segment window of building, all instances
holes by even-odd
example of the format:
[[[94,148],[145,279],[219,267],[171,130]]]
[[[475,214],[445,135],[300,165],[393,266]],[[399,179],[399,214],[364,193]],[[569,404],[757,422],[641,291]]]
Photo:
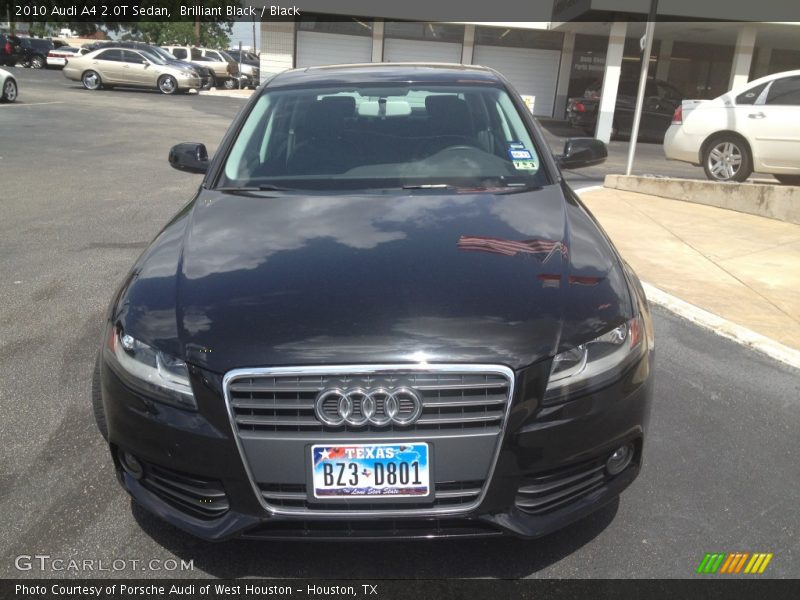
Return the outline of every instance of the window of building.
[[[365,18],[355,17],[336,17],[328,15],[322,15],[316,14],[312,15],[304,14],[297,26],[298,30],[303,31],[310,31],[322,33],[365,36],[372,37],[373,23]]]
[[[561,50],[563,43],[563,33],[541,30],[533,30],[513,28],[478,26],[475,33],[475,45],[482,45],[544,49]]]
[[[410,22],[387,21],[384,26],[385,36],[394,38],[462,43],[464,35],[464,27],[459,25],[440,23]]]

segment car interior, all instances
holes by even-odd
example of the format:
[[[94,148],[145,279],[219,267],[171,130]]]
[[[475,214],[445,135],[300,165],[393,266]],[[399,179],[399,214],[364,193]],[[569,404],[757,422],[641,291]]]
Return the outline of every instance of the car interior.
[[[509,143],[519,139],[535,154],[528,135],[512,124],[492,95],[484,93],[409,93],[405,95],[391,95],[376,91],[367,96],[347,93],[292,95],[278,98],[272,111],[262,117],[263,134],[253,136],[261,146],[260,151],[245,152],[243,156],[260,157],[263,163],[246,165],[244,169],[249,178],[346,174],[355,177],[371,177],[379,172],[397,176],[424,174],[426,165],[434,164],[438,168],[457,159],[467,174],[519,175],[508,155]]]

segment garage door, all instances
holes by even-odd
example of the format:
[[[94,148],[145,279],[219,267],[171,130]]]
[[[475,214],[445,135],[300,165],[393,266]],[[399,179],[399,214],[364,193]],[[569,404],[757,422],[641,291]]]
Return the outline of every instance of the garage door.
[[[297,31],[297,67],[303,67],[336,64],[366,63],[371,62],[372,45],[372,38],[365,36],[335,34],[305,31]]]
[[[461,63],[462,45],[457,43],[386,38],[384,44],[384,61],[389,62],[432,62]]]
[[[475,45],[472,63],[493,68],[505,76],[520,94],[534,97],[534,115],[539,116],[552,117],[559,68],[560,52],[553,50]]]

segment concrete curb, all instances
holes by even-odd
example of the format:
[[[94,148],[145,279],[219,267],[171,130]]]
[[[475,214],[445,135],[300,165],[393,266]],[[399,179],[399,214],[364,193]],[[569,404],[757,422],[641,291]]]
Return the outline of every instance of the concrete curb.
[[[642,282],[647,298],[651,303],[661,306],[683,318],[692,322],[719,335],[763,354],[794,368],[800,368],[800,351],[793,349],[774,340],[689,303],[665,292],[651,284]],[[592,186],[575,191],[580,195],[585,192],[591,192],[601,186]]]
[[[212,90],[200,90],[197,94],[206,96],[229,97],[243,99],[248,99],[253,94],[255,90],[223,90],[216,89]]]
[[[604,183],[605,187],[718,207],[800,225],[800,187],[765,183],[721,183],[711,181],[645,176],[606,175]]]
[[[667,293],[650,284],[642,282],[648,300],[652,303],[661,306],[682,317],[721,336],[753,349],[772,358],[795,368],[800,368],[800,351],[786,346],[774,340],[725,319]]]

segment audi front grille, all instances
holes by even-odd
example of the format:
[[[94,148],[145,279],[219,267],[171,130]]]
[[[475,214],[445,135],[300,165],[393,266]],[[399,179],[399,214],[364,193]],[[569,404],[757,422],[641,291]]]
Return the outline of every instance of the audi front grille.
[[[444,365],[384,365],[240,369],[229,372],[223,379],[224,394],[234,436],[257,499],[269,511],[281,514],[321,514],[344,517],[380,515],[435,515],[464,513],[480,505],[495,467],[515,385],[512,370],[502,365]],[[403,503],[357,500],[346,504],[314,500],[307,491],[307,462],[310,445],[323,443],[424,441],[432,445],[434,498]]]

